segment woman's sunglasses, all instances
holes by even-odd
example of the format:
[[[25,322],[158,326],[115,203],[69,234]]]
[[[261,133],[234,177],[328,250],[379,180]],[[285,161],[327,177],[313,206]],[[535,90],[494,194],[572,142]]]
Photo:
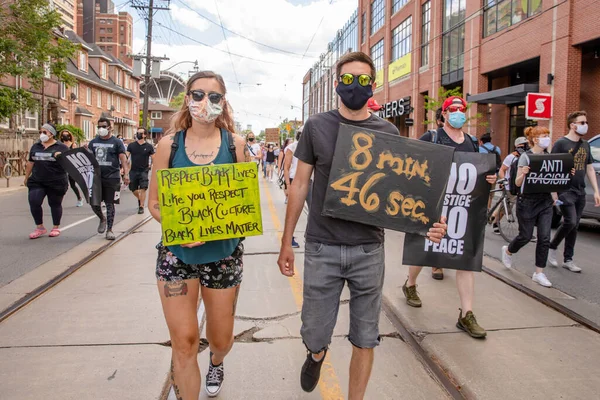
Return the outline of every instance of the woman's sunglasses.
[[[350,85],[355,81],[353,80],[358,79],[358,81],[359,85],[365,87],[371,85],[373,79],[370,75],[364,74],[359,75],[355,75],[348,73],[344,74],[342,74],[339,78],[339,82],[340,82],[345,85]]]
[[[204,91],[200,90],[191,90],[187,93],[192,97],[193,100],[198,102],[202,101],[207,94]],[[223,97],[223,95],[218,93],[212,92],[208,94],[208,98],[211,103],[216,104],[220,103]]]

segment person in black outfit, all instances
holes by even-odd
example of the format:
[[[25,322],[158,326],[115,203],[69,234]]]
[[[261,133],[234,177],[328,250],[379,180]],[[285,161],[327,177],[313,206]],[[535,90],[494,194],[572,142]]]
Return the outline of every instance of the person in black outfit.
[[[274,180],[273,179],[273,171],[275,163],[275,156],[274,149],[272,144],[269,144],[267,149],[265,163],[266,161],[266,178],[270,181]]]
[[[590,146],[588,142],[582,138],[588,131],[587,113],[583,111],[576,111],[567,116],[570,130],[567,135],[557,140],[552,149],[552,153],[568,153],[573,155],[574,159],[575,174],[572,179],[570,189],[558,194],[553,194],[554,199],[558,201],[564,218],[563,222],[556,232],[550,244],[550,251],[548,259],[549,264],[555,267],[560,266],[557,257],[557,249],[560,243],[565,239],[565,244],[563,256],[563,267],[573,272],[581,272],[581,268],[574,263],[573,258],[579,223],[586,203],[585,180],[586,174],[594,192],[595,207],[600,207],[600,194],[593,165]]]
[[[112,231],[115,215],[115,209],[114,205],[119,203],[121,179],[120,176],[120,164],[123,168],[124,172],[124,183],[129,185],[129,170],[123,142],[112,135],[112,126],[108,119],[103,117],[98,120],[98,136],[89,143],[88,148],[95,156],[101,169],[102,199],[106,206],[107,214],[105,219],[100,205],[96,206],[92,205],[92,209],[100,219],[98,229],[98,233],[106,233],[106,240],[114,240],[115,236]]]
[[[67,151],[68,147],[55,139],[57,135],[56,128],[51,123],[45,123],[40,130],[40,141],[35,143],[30,150],[29,158],[26,168],[24,184],[29,190],[28,198],[31,212],[37,227],[29,236],[30,239],[35,239],[47,233],[43,223],[43,214],[42,205],[45,197],[48,197],[48,203],[50,207],[54,226],[49,236],[56,237],[60,235],[59,227],[62,216],[62,200],[68,189],[67,173],[56,160],[60,153]]]
[[[76,147],[74,142],[72,133],[67,129],[63,129],[60,134],[60,141],[67,146],[68,149],[73,149]],[[75,181],[69,174],[68,178],[70,187],[75,194],[77,199],[76,207],[83,207],[83,201]]]
[[[145,128],[139,127],[136,134],[137,141],[130,143],[127,148],[127,152],[130,156],[131,164],[131,169],[129,174],[130,180],[129,188],[138,200],[138,214],[143,214],[146,195],[149,183],[148,175],[150,166],[150,161],[155,153],[155,149],[151,144],[146,142],[147,133]]]

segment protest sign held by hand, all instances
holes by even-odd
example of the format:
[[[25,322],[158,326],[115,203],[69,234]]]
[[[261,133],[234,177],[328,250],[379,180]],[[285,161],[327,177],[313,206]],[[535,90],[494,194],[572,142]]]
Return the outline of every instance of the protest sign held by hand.
[[[569,189],[571,182],[572,174],[572,170],[574,166],[574,159],[572,154],[528,154],[529,160],[529,170],[522,185],[524,194],[543,193],[561,192]]]
[[[75,181],[81,189],[86,200],[89,204],[97,206],[101,205],[102,197],[101,172],[100,167],[94,155],[84,148],[75,148],[60,154],[60,157],[56,157],[58,162]]]

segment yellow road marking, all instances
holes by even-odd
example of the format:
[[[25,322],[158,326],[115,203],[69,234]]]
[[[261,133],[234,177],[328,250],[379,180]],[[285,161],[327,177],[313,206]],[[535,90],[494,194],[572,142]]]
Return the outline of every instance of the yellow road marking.
[[[319,387],[322,398],[326,400],[344,400],[338,377],[331,362],[330,350],[322,366]],[[263,179],[262,186],[264,187],[270,213],[275,229],[277,233],[278,241],[281,242],[283,230],[282,225],[277,213],[268,185],[265,185]],[[303,296],[303,284],[302,279],[297,272],[293,277],[287,277],[298,309],[301,312]]]

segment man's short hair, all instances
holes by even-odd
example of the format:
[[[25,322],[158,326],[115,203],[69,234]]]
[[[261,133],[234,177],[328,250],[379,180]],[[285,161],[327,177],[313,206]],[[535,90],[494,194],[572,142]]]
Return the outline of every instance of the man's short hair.
[[[355,62],[361,62],[366,64],[370,66],[371,72],[371,76],[374,82],[376,75],[376,71],[375,66],[371,57],[366,54],[362,52],[351,52],[342,56],[339,60],[336,67],[336,75],[337,73],[336,80],[341,74],[342,66],[348,63]]]
[[[491,134],[488,132],[487,132],[483,134],[480,139],[482,143],[487,143],[491,142]]]
[[[137,131],[142,130],[143,130],[143,131],[146,136],[148,132],[147,132],[146,128],[140,127],[139,127],[136,129],[136,134],[137,132]]]
[[[575,123],[576,119],[581,116],[587,116],[587,112],[585,111],[577,111],[570,113],[567,118],[568,124],[571,125],[569,124]]]
[[[99,117],[98,124],[102,122],[106,122],[109,128],[110,126],[111,128],[111,122],[108,118],[104,117],[101,117],[100,119]]]

